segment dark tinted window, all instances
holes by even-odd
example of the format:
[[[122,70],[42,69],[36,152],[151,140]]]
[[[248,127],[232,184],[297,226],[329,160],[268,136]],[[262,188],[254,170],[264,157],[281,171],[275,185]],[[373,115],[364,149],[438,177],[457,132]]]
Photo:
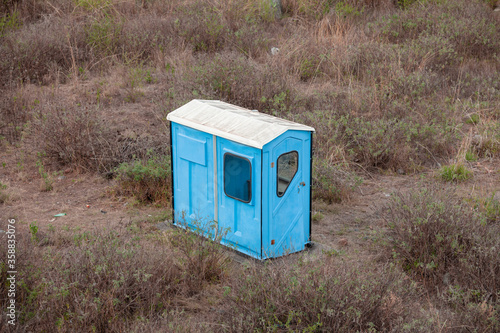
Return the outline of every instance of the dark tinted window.
[[[277,163],[277,194],[279,197],[283,196],[296,173],[298,169],[298,151],[293,151],[288,153],[283,154],[278,158]]]
[[[247,203],[251,201],[251,164],[249,160],[238,156],[226,153],[224,156],[224,190],[226,195],[230,197]]]

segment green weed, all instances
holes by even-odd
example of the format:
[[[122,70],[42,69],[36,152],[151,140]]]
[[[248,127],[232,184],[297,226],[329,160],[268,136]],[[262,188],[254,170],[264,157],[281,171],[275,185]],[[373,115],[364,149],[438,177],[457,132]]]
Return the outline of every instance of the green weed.
[[[266,66],[262,67],[253,61],[246,60],[244,57],[236,53],[231,53],[208,58],[203,58],[199,66],[195,67],[193,73],[194,77],[191,78],[195,84],[193,88],[197,90],[203,88],[203,95],[245,107],[251,109],[259,110],[261,112],[269,112],[285,110],[290,110],[290,106],[293,102],[293,97],[284,80],[275,72],[270,68]]]
[[[312,221],[315,222],[320,222],[324,217],[324,215],[320,212],[315,212],[312,216]]]
[[[359,9],[352,5],[347,1],[340,1],[335,4],[335,10],[338,15],[342,17],[353,16],[358,16],[362,14],[363,13],[363,9],[359,10]]]
[[[119,165],[115,170],[120,189],[119,191],[132,195],[142,203],[153,203],[165,205],[169,204],[170,197],[171,179],[170,156],[148,156],[145,161],[137,160],[130,162],[125,162]]]
[[[491,196],[484,198],[478,198],[474,200],[474,207],[485,215],[489,222],[500,222],[500,201],[495,197],[499,196],[495,194],[498,192],[493,192]]]
[[[53,177],[48,173],[45,170],[44,164],[42,162],[41,158],[45,156],[45,153],[38,153],[38,158],[36,162],[36,165],[38,168],[39,175],[41,176],[43,182],[40,187],[41,191],[47,192],[52,190],[53,188]]]
[[[479,1],[453,0],[445,0],[443,1],[425,1],[419,6],[408,6],[412,1],[400,1],[407,8],[404,12],[384,18],[382,22],[382,33],[390,42],[405,43],[413,39],[417,40],[423,38],[435,38],[449,44],[458,55],[466,56],[490,57],[500,49],[500,44],[497,37],[499,27],[491,19],[490,10]]]
[[[464,181],[469,179],[473,177],[473,172],[469,170],[462,164],[453,164],[447,165],[441,167],[439,171],[441,177],[444,181],[453,182],[459,182]]]
[[[99,58],[103,58],[109,56],[117,54],[120,37],[123,28],[123,24],[110,17],[104,17],[102,18],[93,20],[86,29],[86,43],[96,54]]]
[[[466,122],[470,124],[474,124],[474,125],[479,123],[480,119],[480,116],[477,114],[472,114],[467,118]]]
[[[35,221],[31,223],[30,222],[29,229],[31,237],[31,240],[34,242],[38,242],[38,232],[39,228],[36,221]]]
[[[8,186],[0,182],[0,204],[4,204],[4,203],[8,202],[8,201],[10,197],[9,192],[8,194],[6,190]]]
[[[76,8],[77,7],[78,7],[82,8],[87,11],[102,13],[102,12],[107,13],[107,10],[112,6],[112,2],[108,0],[74,0]]]
[[[472,162],[477,161],[478,157],[473,151],[469,150],[468,150],[465,155],[465,160],[469,162]]]
[[[1,17],[0,18],[0,38],[1,38],[7,33],[12,30],[15,30],[20,28],[22,24],[19,13],[16,9],[13,12],[9,14],[5,14]]]
[[[215,8],[203,4],[200,6],[198,5],[189,9],[188,10],[189,15],[185,16],[185,22],[179,23],[179,28],[182,28],[180,34],[185,37],[186,41],[190,43],[193,47],[194,52],[214,52],[219,51],[225,46],[228,33],[228,29],[220,12]]]
[[[127,72],[126,89],[127,93],[125,98],[126,102],[135,103],[139,101],[139,99],[145,94],[140,90],[144,83],[152,84],[154,80],[149,70],[143,70],[142,65],[134,66],[130,63]]]

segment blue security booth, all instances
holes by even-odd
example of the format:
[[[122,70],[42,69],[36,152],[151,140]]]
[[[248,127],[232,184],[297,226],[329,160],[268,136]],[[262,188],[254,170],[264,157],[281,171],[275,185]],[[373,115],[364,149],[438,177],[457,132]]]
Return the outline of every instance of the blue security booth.
[[[220,101],[206,100],[193,100],[168,114],[167,118],[171,123],[171,133],[174,225],[194,228],[214,222],[220,230],[226,230],[222,243],[256,259],[267,259],[303,250],[311,241],[311,189],[312,137],[314,128],[250,110]]]

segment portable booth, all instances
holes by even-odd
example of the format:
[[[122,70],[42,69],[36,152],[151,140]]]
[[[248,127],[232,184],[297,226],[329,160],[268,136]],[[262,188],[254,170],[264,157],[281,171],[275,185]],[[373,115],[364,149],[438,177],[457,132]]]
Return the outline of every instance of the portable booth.
[[[172,167],[174,224],[194,228],[207,225],[207,222],[216,222],[219,229],[226,230],[222,243],[254,258],[265,259],[303,250],[311,241],[311,190],[312,136],[314,128],[218,101],[206,100],[193,100],[168,114],[167,118],[171,123]]]

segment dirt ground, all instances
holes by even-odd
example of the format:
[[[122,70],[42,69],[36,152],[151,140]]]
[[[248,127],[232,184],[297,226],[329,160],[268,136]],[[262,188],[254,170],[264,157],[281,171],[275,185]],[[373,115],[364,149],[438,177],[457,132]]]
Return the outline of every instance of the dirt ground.
[[[123,228],[133,223],[151,227],[169,218],[170,208],[138,205],[133,198],[115,195],[116,180],[106,180],[102,176],[76,172],[69,169],[60,171],[54,179],[52,191],[42,191],[43,181],[34,162],[28,156],[24,156],[14,147],[8,147],[0,153],[1,166],[0,171],[0,182],[8,187],[4,190],[9,196],[5,203],[0,204],[1,230],[5,225],[7,218],[15,218],[23,229],[35,221],[41,230],[48,228],[83,231]],[[383,215],[384,208],[394,193],[403,192],[433,183],[453,191],[465,198],[474,198],[491,196],[495,192],[500,193],[500,159],[485,159],[468,165],[475,175],[472,179],[460,184],[450,184],[439,181],[436,170],[416,175],[374,174],[367,176],[361,185],[355,189],[350,200],[337,204],[328,204],[318,201],[313,202],[312,239],[314,243],[321,244],[323,253],[330,251],[354,259],[358,256],[372,255],[376,257],[377,253],[371,245],[386,227]],[[67,214],[59,217],[53,216],[62,213]]]
[[[14,218],[23,226],[27,226],[35,221],[42,230],[51,226],[57,229],[72,229],[84,231],[103,229],[113,229],[128,225],[134,222],[147,222],[168,214],[171,209],[151,206],[140,206],[131,198],[120,197],[114,194],[115,180],[108,180],[101,176],[76,172],[68,170],[63,170],[53,180],[53,189],[49,191],[42,191],[43,181],[36,168],[27,167],[20,171],[17,165],[15,155],[8,152],[1,155],[6,164],[0,171],[0,182],[8,187],[5,191],[10,197],[0,207],[2,227],[7,218]],[[58,217],[53,216],[64,212],[66,215]]]
[[[370,245],[375,240],[382,236],[381,231],[385,230],[387,225],[384,219],[384,209],[391,199],[392,195],[400,192],[404,192],[434,183],[464,198],[484,198],[498,192],[497,196],[500,196],[500,159],[470,163],[469,167],[474,173],[473,179],[460,184],[451,184],[445,183],[438,179],[437,171],[431,171],[417,175],[373,175],[358,188],[350,201],[345,203],[328,205],[317,202],[313,203],[313,214],[319,210],[325,216],[319,221],[313,221],[312,232],[313,241],[326,245],[349,256],[355,256],[362,253],[376,256],[377,254]]]
[[[58,169],[49,165],[46,170],[52,174],[53,186],[52,191],[43,191],[43,180],[36,165],[37,155],[19,143],[10,145],[4,141],[0,143],[0,182],[7,187],[2,191],[9,196],[0,206],[0,229],[4,228],[7,218],[15,218],[26,228],[35,221],[42,230],[50,227],[88,231],[98,229],[116,229],[135,223],[152,226],[169,218],[170,207],[139,206],[133,198],[116,196],[116,180],[109,180],[100,175],[87,173],[69,168]],[[481,159],[477,162],[468,162],[467,167],[473,171],[473,178],[462,183],[445,183],[438,178],[437,169],[429,169],[418,174],[402,175],[385,171],[361,175],[364,179],[361,185],[354,190],[350,199],[338,204],[328,204],[317,201],[313,202],[312,240],[347,255],[355,255],[360,252],[373,255],[369,246],[386,226],[382,213],[392,194],[405,191],[434,183],[453,191],[465,198],[484,198],[497,191],[500,198],[500,157]],[[110,85],[103,91],[101,101],[104,105],[98,111],[106,126],[125,139],[150,138],[163,142],[169,138],[165,118],[167,105],[154,104],[153,97],[162,93],[155,84],[143,88],[144,97],[134,103],[123,103],[127,91],[122,85]],[[47,88],[26,87],[28,93],[42,96],[58,93],[68,99],[83,100],[93,104],[97,81],[91,80],[84,84],[59,86],[57,92]],[[60,217],[53,216],[62,213],[67,214]]]

